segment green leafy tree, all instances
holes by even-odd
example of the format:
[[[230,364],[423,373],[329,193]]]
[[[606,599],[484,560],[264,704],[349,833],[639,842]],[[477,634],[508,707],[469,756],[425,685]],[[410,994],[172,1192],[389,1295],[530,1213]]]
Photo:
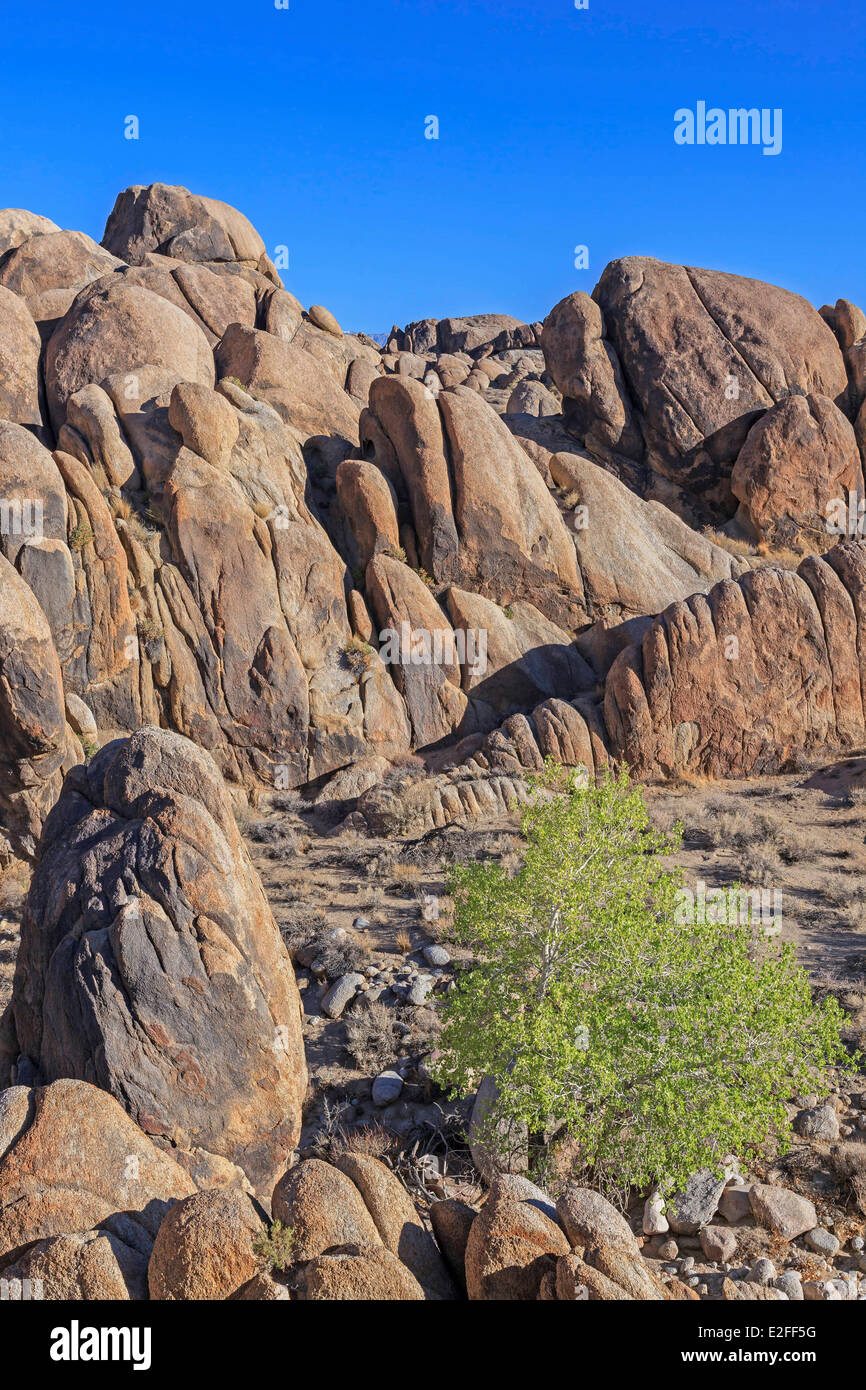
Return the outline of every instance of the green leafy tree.
[[[817,1005],[791,947],[771,938],[747,908],[741,921],[689,921],[682,909],[683,874],[666,866],[664,858],[680,846],[680,829],[667,836],[652,827],[641,790],[624,774],[594,784],[549,765],[522,817],[525,857],[515,873],[489,862],[458,866],[451,874],[457,939],[472,949],[474,960],[444,1004],[437,1081],[463,1095],[473,1092],[484,1075],[492,1077],[500,1094],[485,1123],[490,1139],[505,1133],[569,1140],[579,1169],[607,1188],[659,1186],[669,1193],[699,1167],[719,1165],[732,1152],[744,1159],[775,1135],[783,1146],[789,1129],[784,1101],[795,1091],[825,1091],[821,1074],[844,1055],[839,1028],[844,1014],[833,999]]]

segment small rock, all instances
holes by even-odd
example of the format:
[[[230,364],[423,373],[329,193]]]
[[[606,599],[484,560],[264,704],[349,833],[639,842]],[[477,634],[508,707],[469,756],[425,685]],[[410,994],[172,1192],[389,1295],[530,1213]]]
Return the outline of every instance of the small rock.
[[[368,930],[371,924],[369,919],[363,916],[357,916],[353,922],[353,928],[357,930]]]
[[[700,1233],[701,1247],[709,1260],[719,1262],[731,1262],[736,1252],[737,1241],[735,1233],[730,1229],[719,1226],[708,1226],[703,1228]]]
[[[817,1227],[805,1233],[804,1240],[808,1247],[815,1252],[830,1258],[836,1254],[840,1247],[840,1241],[836,1236],[822,1227]]]
[[[774,1282],[774,1287],[785,1293],[790,1301],[803,1301],[804,1297],[801,1278],[797,1271],[789,1270],[779,1275]]]
[[[801,1110],[795,1118],[793,1127],[797,1134],[803,1137],[834,1141],[840,1137],[840,1124],[835,1110],[831,1104],[827,1103],[812,1108]]]
[[[702,1226],[710,1223],[717,1210],[727,1180],[706,1167],[690,1177],[683,1191],[675,1194],[670,1200],[667,1212],[670,1227],[677,1235],[696,1235]]]
[[[411,1005],[418,1006],[424,1003],[432,991],[435,982],[429,975],[419,975],[406,992],[406,1002]]]
[[[403,1089],[404,1082],[399,1073],[393,1070],[386,1070],[376,1077],[372,1086],[372,1098],[375,1105],[383,1107],[397,1100]]]
[[[841,1296],[838,1290],[829,1286],[829,1282],[817,1280],[804,1281],[802,1288],[804,1301],[841,1301]]]
[[[644,1206],[642,1225],[643,1234],[650,1235],[663,1234],[669,1231],[669,1223],[664,1212],[664,1200],[660,1193],[654,1192],[647,1199]]]
[[[669,1262],[677,1259],[679,1252],[678,1246],[676,1242],[672,1240],[668,1240],[661,1245],[658,1252],[660,1259]]]
[[[427,964],[433,967],[442,967],[448,965],[451,959],[449,952],[442,946],[435,944],[424,948],[423,955]]]
[[[327,992],[322,1001],[321,1008],[323,1013],[334,1019],[339,1019],[348,1004],[365,982],[364,978],[360,973],[350,972],[340,977]]]
[[[337,337],[343,337],[342,329],[333,314],[322,305],[311,305],[308,311],[309,320],[317,327]]]
[[[852,1248],[858,1252],[864,1250],[864,1238],[861,1236],[856,1236],[852,1238],[850,1243]]]
[[[768,1285],[773,1284],[777,1277],[777,1273],[772,1261],[765,1257],[760,1257],[753,1262],[749,1274],[749,1281],[761,1285]]]
[[[751,1214],[750,1199],[749,1200],[750,1184],[728,1183],[719,1201],[718,1212],[729,1222],[733,1223],[744,1220]]]
[[[816,1209],[811,1202],[789,1189],[762,1184],[754,1184],[750,1190],[750,1206],[757,1222],[789,1242],[818,1225]]]
[[[422,906],[422,917],[425,922],[429,922],[438,921],[440,914],[440,909],[438,896],[431,894],[425,894]]]

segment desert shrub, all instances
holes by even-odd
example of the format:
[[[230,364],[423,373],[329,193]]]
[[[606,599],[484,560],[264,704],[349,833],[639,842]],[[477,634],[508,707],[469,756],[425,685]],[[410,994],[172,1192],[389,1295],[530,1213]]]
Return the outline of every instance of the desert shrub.
[[[99,750],[99,744],[93,741],[88,734],[78,733],[78,739],[80,744],[86,761],[89,762]]]
[[[329,1156],[333,1162],[342,1154],[348,1154],[374,1158],[381,1161],[391,1155],[397,1143],[395,1136],[388,1131],[380,1121],[375,1120],[353,1129],[338,1129],[332,1138],[329,1148]]]
[[[791,946],[766,937],[749,921],[688,921],[681,908],[682,873],[664,866],[678,839],[653,830],[640,788],[630,785],[626,774],[583,787],[573,775],[558,795],[549,790],[563,770],[550,767],[522,816],[525,862],[511,875],[495,862],[457,866],[448,883],[457,908],[453,936],[472,951],[476,965],[460,974],[444,1005],[436,1080],[463,1095],[474,1091],[482,1074],[492,1075],[501,1093],[488,1118],[491,1139],[500,1129],[576,1139],[581,1170],[606,1187],[644,1187],[656,1182],[668,1192],[701,1166],[720,1167],[723,1156],[735,1151],[744,1160],[772,1137],[783,1146],[790,1131],[785,1102],[794,1091],[826,1092],[825,1069],[843,1055],[840,1008],[833,998],[817,1004]]]
[[[858,1144],[844,1144],[837,1147],[831,1156],[831,1165],[835,1174],[846,1183],[851,1198],[862,1215],[866,1216],[866,1148]]]
[[[281,819],[272,818],[268,819],[250,820],[245,829],[245,833],[248,839],[265,847],[269,858],[280,861],[287,861],[305,853],[309,846],[309,837],[305,835]]]
[[[88,523],[82,521],[76,524],[69,536],[68,543],[68,547],[73,550],[83,550],[87,545],[92,543],[94,539],[94,534],[91,527]]]
[[[354,674],[360,675],[369,668],[374,649],[369,644],[352,635],[347,641],[344,650],[344,657],[347,665]]]
[[[328,942],[314,961],[314,967],[317,972],[323,973],[329,981],[336,980],[345,974],[361,970],[365,964],[369,955],[369,945],[362,941],[343,940],[338,942]]]
[[[279,925],[282,937],[290,954],[294,954],[299,948],[323,934],[327,927],[327,917],[322,909],[298,904],[289,914],[280,920]]]
[[[293,1262],[293,1252],[296,1241],[294,1229],[277,1220],[253,1239],[253,1251],[268,1269],[274,1269],[281,1272],[290,1268]]]
[[[346,1046],[349,1054],[359,1068],[378,1071],[394,1060],[396,1043],[394,1011],[379,1002],[375,1003],[346,1017]]]
[[[159,640],[164,634],[162,625],[157,618],[142,611],[138,616],[136,622],[137,631],[143,642],[147,643]]]
[[[420,867],[414,864],[401,863],[394,866],[390,874],[389,888],[394,893],[400,893],[404,895],[413,895],[420,885],[422,878],[422,871]]]

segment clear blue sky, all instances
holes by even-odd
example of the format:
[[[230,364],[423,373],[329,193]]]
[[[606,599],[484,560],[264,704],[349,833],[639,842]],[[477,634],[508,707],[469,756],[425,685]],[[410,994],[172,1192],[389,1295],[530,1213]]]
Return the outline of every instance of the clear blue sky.
[[[573,289],[591,289],[608,259],[636,253],[743,273],[794,288],[818,304],[844,295],[866,306],[866,18],[861,0],[590,0],[589,11],[576,11],[572,0],[295,0],[285,12],[268,0],[149,0],[148,4],[43,1],[4,7],[0,61],[0,206],[24,206],[99,238],[118,190],[133,183],[174,182],[234,203],[252,219],[268,245],[291,248],[286,282],[304,303],[324,302],[349,330],[381,331],[414,318],[497,311],[535,320]],[[719,106],[783,108],[783,153],[766,158],[759,148],[675,146],[674,110],[702,100]],[[130,113],[140,117],[140,140],[123,139],[123,120]],[[574,269],[573,247],[589,245],[590,269]],[[440,118],[440,140],[423,138],[427,115]]]

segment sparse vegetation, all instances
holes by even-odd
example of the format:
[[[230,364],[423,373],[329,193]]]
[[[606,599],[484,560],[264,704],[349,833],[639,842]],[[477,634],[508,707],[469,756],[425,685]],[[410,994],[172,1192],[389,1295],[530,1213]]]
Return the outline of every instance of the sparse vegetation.
[[[81,551],[87,546],[93,543],[94,537],[93,531],[89,523],[82,521],[77,523],[69,535],[68,542],[69,549],[77,551]]]
[[[85,734],[79,733],[78,738],[85,756],[85,759],[89,762],[99,750],[99,744],[94,742],[90,737]]]
[[[378,1002],[374,1003],[346,1019],[346,1044],[348,1052],[359,1068],[376,1073],[393,1060],[396,1043],[394,1010]]]
[[[136,626],[138,634],[142,642],[147,643],[156,642],[164,636],[164,632],[161,622],[153,615],[143,611],[136,617]]]
[[[267,1229],[253,1239],[253,1250],[266,1268],[282,1272],[287,1271],[293,1263],[293,1252],[296,1242],[294,1229],[275,1219]]]
[[[449,886],[456,902],[455,937],[472,950],[475,962],[446,1001],[436,1078],[460,1092],[472,1090],[474,1077],[493,1075],[501,1092],[489,1125],[577,1140],[580,1171],[602,1185],[622,1189],[656,1182],[669,1191],[701,1166],[718,1165],[725,1152],[747,1156],[773,1136],[783,1147],[789,1130],[784,1099],[797,1089],[821,1090],[826,1069],[843,1055],[840,1008],[832,998],[817,1004],[789,945],[760,938],[749,923],[678,923],[675,905],[682,875],[663,866],[675,842],[651,828],[641,791],[622,777],[586,787],[569,778],[565,795],[548,795],[562,771],[551,767],[522,818],[526,849],[523,867],[511,875],[496,863],[455,868]]]
[[[355,636],[351,636],[346,643],[344,650],[344,654],[347,666],[357,675],[361,675],[369,669],[374,652],[372,646],[368,643],[363,641]]]

